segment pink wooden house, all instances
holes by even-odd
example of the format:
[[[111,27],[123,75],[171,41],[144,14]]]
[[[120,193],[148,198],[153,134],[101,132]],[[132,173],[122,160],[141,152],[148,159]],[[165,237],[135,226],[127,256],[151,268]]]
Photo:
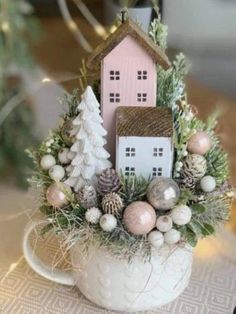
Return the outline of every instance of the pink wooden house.
[[[131,20],[128,19],[118,27],[118,28],[107,40],[97,47],[88,60],[87,64],[89,69],[94,70],[101,68],[101,108],[104,126],[108,133],[107,140],[107,149],[111,155],[112,162],[114,162],[116,140],[115,119],[115,113],[118,106],[131,106],[156,107],[157,81],[157,64],[166,69],[170,66],[169,60],[159,46],[154,44],[152,40],[144,33],[140,27]]]

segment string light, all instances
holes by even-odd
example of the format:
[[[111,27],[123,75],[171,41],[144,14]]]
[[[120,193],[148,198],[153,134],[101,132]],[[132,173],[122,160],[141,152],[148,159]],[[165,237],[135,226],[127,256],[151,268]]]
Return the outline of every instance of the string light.
[[[2,22],[1,26],[1,30],[6,33],[10,31],[10,27],[8,22],[4,21],[5,22]]]
[[[46,78],[43,78],[41,82],[43,83],[47,83],[53,81],[48,77],[44,77]]]

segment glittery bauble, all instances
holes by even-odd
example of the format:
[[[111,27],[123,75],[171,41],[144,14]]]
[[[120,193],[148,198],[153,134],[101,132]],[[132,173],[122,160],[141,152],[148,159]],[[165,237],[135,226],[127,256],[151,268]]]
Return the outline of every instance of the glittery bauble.
[[[183,165],[183,176],[186,177],[191,177],[197,180],[203,177],[205,174],[207,170],[207,162],[205,158],[203,156],[195,154],[191,154],[186,157],[186,158]]]
[[[92,207],[96,207],[97,205],[97,194],[95,188],[91,185],[86,185],[80,190],[79,190],[76,196],[77,199],[81,206],[85,208],[86,209],[88,209]]]
[[[188,206],[184,205],[179,205],[174,208],[171,213],[171,217],[174,223],[177,225],[181,226],[189,223],[191,219],[192,215],[191,209]]]
[[[72,144],[73,140],[73,136],[71,134],[73,127],[73,120],[69,120],[65,121],[61,129],[61,135],[64,142],[68,145]]]
[[[209,136],[206,132],[202,131],[198,131],[198,132],[191,136],[191,138],[189,139],[187,147],[189,152],[196,154],[202,155],[206,154],[209,149],[211,148],[212,144],[211,140]]]
[[[155,230],[155,231],[150,232],[148,236],[148,240],[151,245],[156,248],[160,248],[163,245],[164,241],[164,237],[162,233],[158,231]]]
[[[61,182],[57,183],[55,183],[50,186],[49,187],[46,192],[46,197],[49,204],[56,208],[60,208],[68,204],[68,196],[71,192],[71,189],[65,184]]]
[[[165,215],[158,217],[156,222],[156,226],[158,230],[162,232],[166,232],[170,230],[172,228],[173,224],[171,217],[166,215]]]
[[[153,207],[157,209],[168,210],[174,207],[178,200],[180,195],[180,190],[176,182],[170,178],[160,177],[158,177],[151,181],[151,182],[148,187],[147,193],[147,197],[149,202]]]
[[[214,177],[210,176],[206,176],[202,178],[200,182],[200,186],[202,190],[202,191],[207,192],[211,192],[215,190],[216,186],[216,181]]]
[[[55,158],[51,155],[44,155],[41,160],[40,163],[40,165],[43,170],[47,170],[49,169],[56,164],[56,162]]]
[[[170,245],[178,243],[181,237],[181,235],[179,231],[175,229],[172,229],[170,230],[164,234],[164,239],[165,243]]]
[[[53,180],[57,182],[61,181],[65,175],[65,171],[63,167],[59,165],[55,165],[49,169],[49,175],[51,178]]]
[[[149,233],[155,226],[156,220],[156,215],[155,211],[150,204],[141,201],[137,201],[132,203],[125,209],[123,217],[123,221],[124,225],[129,232],[136,235],[141,235]]]
[[[100,218],[102,215],[102,214],[101,210],[95,207],[91,207],[93,208],[88,209],[85,214],[85,219],[89,222],[93,224],[97,224],[98,223]]]
[[[109,214],[104,214],[106,215],[101,216],[100,221],[100,225],[103,230],[107,232],[111,232],[112,231],[116,228],[117,224],[117,220],[113,215]]]

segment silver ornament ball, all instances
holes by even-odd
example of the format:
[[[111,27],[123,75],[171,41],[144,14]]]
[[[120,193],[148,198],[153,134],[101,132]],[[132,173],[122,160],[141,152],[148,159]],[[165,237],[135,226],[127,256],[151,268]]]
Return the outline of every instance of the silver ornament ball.
[[[164,210],[168,210],[174,207],[178,200],[180,196],[180,190],[176,182],[170,178],[160,177],[158,177],[151,181],[151,182],[148,187],[147,193],[147,197],[149,202],[154,208]]]
[[[73,129],[73,120],[68,120],[66,121],[65,121],[61,129],[61,136],[64,142],[68,145],[72,144],[73,142],[73,135],[72,137],[71,133]]]
[[[98,223],[101,216],[102,216],[102,211],[95,207],[91,207],[93,208],[88,209],[85,214],[85,218],[89,223],[96,224]]]

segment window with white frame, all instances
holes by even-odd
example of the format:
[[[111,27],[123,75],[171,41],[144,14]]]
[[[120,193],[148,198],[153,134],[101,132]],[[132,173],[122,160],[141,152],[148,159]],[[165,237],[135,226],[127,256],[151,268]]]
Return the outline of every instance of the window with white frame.
[[[120,71],[116,71],[112,70],[110,72],[110,80],[120,80]]]
[[[163,148],[159,148],[155,147],[154,149],[153,147],[153,156],[156,157],[163,157],[164,149]]]
[[[125,152],[125,156],[128,157],[135,157],[135,155],[136,151],[134,147],[126,147]]]
[[[140,70],[138,71],[137,72],[137,79],[140,80],[147,80],[147,71],[145,70]]]
[[[153,177],[162,176],[163,169],[160,167],[153,167],[152,171],[152,175]]]
[[[147,100],[147,93],[137,93],[137,101],[140,102],[146,102]]]
[[[109,96],[110,103],[119,103],[120,101],[120,93],[110,93]]]
[[[125,176],[135,176],[135,167],[125,167]]]

